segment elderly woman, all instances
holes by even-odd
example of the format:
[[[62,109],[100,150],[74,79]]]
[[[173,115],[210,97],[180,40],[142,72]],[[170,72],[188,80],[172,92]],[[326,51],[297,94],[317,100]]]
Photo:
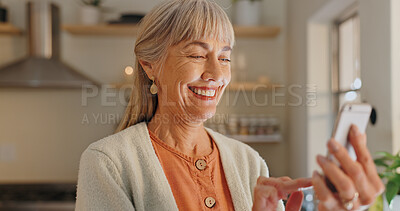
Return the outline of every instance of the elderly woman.
[[[136,70],[135,85],[126,111],[117,133],[92,144],[88,148],[82,155],[79,172],[76,210],[149,210],[153,211],[176,210],[284,210],[282,200],[291,194],[285,207],[289,210],[299,210],[303,196],[298,188],[313,185],[320,202],[320,210],[356,209],[363,205],[370,204],[382,190],[382,185],[366,146],[365,136],[358,133],[356,128],[351,129],[350,139],[360,159],[356,162],[350,159],[345,149],[332,140],[328,144],[330,150],[342,164],[344,172],[321,155],[317,159],[325,174],[337,188],[337,193],[331,192],[321,175],[315,172],[312,179],[269,178],[267,165],[255,150],[240,142],[226,137],[203,126],[204,122],[215,114],[217,105],[231,78],[230,57],[234,41],[234,34],[232,26],[226,14],[216,3],[205,0],[174,0],[164,2],[152,10],[141,22],[140,31],[135,44]]]

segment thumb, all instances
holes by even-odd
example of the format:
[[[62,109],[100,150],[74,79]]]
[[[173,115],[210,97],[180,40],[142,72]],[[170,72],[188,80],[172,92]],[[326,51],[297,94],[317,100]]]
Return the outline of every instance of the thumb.
[[[286,206],[286,210],[289,211],[299,211],[301,208],[303,200],[304,195],[302,191],[296,191],[291,194],[287,202]]]

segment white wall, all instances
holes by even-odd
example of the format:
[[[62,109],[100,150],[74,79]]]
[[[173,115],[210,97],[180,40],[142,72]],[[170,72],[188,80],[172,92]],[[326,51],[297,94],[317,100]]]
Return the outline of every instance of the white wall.
[[[391,3],[391,43],[392,41],[391,48],[391,71],[392,69],[391,85],[392,95],[391,93],[392,101],[392,119],[393,141],[393,148],[392,152],[397,153],[400,149],[400,83],[398,83],[400,80],[400,19],[400,1],[396,1],[392,0]]]
[[[117,102],[116,106],[104,106],[101,99],[105,97],[103,93],[90,99],[87,106],[82,106],[82,97],[81,90],[33,89],[2,89],[0,91],[0,155],[0,182],[12,182],[27,181],[31,182],[48,181],[76,181],[79,157],[83,150],[91,143],[112,133],[116,125],[113,118],[122,116],[124,107],[115,97],[107,100]],[[133,63],[133,56],[134,37],[75,36],[62,32],[61,54],[62,60],[76,69],[96,80],[105,83],[119,82],[123,77],[122,73],[125,66]],[[276,38],[270,40],[266,39],[249,39],[237,40],[237,45],[234,51],[234,56],[241,55],[245,56],[248,67],[246,76],[248,80],[256,80],[259,75],[268,75],[273,82],[286,83],[286,13],[286,0],[264,0],[262,8],[263,14],[262,23],[282,26],[282,33]],[[275,176],[279,176],[288,174],[288,142],[284,139],[282,144],[251,144],[268,161],[271,173]],[[114,0],[106,1],[104,6],[108,8],[105,19],[114,19],[118,17],[118,13],[135,11],[146,13],[161,0]],[[24,36],[14,37],[0,36],[0,66],[26,56],[26,40]],[[236,106],[226,108],[222,102],[218,110],[222,112],[274,113],[282,119],[282,129],[285,133],[286,108],[269,106],[263,107],[249,107],[240,103]],[[26,30],[25,0],[3,0],[2,2],[8,7],[12,24],[21,29]],[[79,0],[52,0],[61,7],[62,23],[74,24],[79,22]],[[217,1],[231,15],[232,8],[230,0]],[[82,123],[85,119],[86,114],[90,124]]]
[[[0,182],[75,182],[77,174],[79,158],[84,149],[92,142],[110,134],[115,128],[117,115],[121,114],[123,109],[121,105],[115,106],[102,106],[102,100],[100,96],[88,99],[86,107],[82,103],[80,89],[64,89],[60,90],[46,89],[21,89],[1,88],[0,93],[0,107],[1,115],[0,126],[1,130],[0,135]],[[115,101],[115,98],[108,98],[107,101]]]
[[[363,86],[362,91],[363,99],[375,106],[378,111],[378,124],[373,127],[369,126],[367,130],[369,150],[373,153],[381,150],[392,151],[394,143],[398,143],[395,135],[398,130],[398,108],[400,107],[398,99],[398,85],[392,85],[393,76],[398,77],[397,62],[393,63],[398,57],[394,58],[396,52],[397,38],[393,39],[393,33],[398,33],[393,23],[393,12],[398,14],[398,10],[391,10],[390,4],[398,4],[390,0],[379,1],[369,0],[358,1],[361,21],[361,62]],[[341,1],[313,0],[289,0],[288,4],[289,26],[288,42],[289,54],[288,83],[305,85],[314,81],[322,80],[327,83],[319,85],[318,95],[323,97],[318,100],[323,100],[324,93],[326,93],[326,86],[328,82],[324,73],[318,72],[320,78],[309,75],[316,73],[310,70],[327,65],[320,62],[326,60],[323,55],[314,54],[310,48],[317,46],[318,42],[326,38],[318,38],[314,33],[329,34],[323,23],[330,19],[317,14],[335,14],[332,7],[327,6]],[[312,121],[310,114],[317,113],[314,108],[301,107],[289,108],[289,125],[291,157],[290,162],[291,176],[295,177],[302,176],[310,176],[316,165],[314,157],[316,153],[325,154],[326,150],[324,144],[318,143],[316,137],[320,138],[322,143],[327,143],[324,137],[329,137],[331,131],[327,129],[326,115],[323,124],[318,125],[319,120]],[[319,45],[322,53],[326,52],[326,45]],[[317,18],[322,18],[319,24],[312,24]],[[306,90],[301,90],[302,97],[306,97]],[[326,71],[326,68],[322,68],[318,71]],[[311,28],[305,27],[311,23]],[[314,56],[308,59],[307,55]],[[342,1],[344,4],[350,1]]]
[[[400,107],[394,104],[391,92],[398,92],[398,90],[392,89],[392,72],[399,71],[392,69],[391,62],[392,58],[391,21],[391,2],[396,0],[387,0],[379,1],[369,0],[367,1],[360,1],[361,57],[361,76],[364,84],[361,91],[362,98],[373,105],[377,109],[378,117],[377,124],[373,127],[369,126],[367,129],[368,141],[368,145],[371,151],[386,151],[391,152],[393,149],[393,131],[392,117],[393,119],[392,106]]]
[[[323,0],[304,0],[300,1],[296,0],[288,0],[288,36],[288,67],[287,71],[288,84],[298,85],[302,87],[295,92],[304,99],[306,98],[307,72],[307,22],[314,12],[327,1]],[[289,154],[290,152],[289,166],[290,170],[289,175],[292,177],[299,177],[307,175],[307,156],[308,152],[307,139],[308,136],[307,131],[308,127],[307,122],[307,108],[304,103],[300,106],[288,107],[288,123],[289,145]],[[291,96],[288,101],[295,100]]]
[[[310,19],[308,26],[307,41],[308,52],[307,53],[307,84],[315,84],[317,90],[316,103],[307,105],[307,165],[307,175],[311,175],[312,170],[319,167],[315,161],[315,156],[319,153],[324,153],[326,142],[328,140],[332,125],[332,102],[330,69],[331,65],[330,52],[330,32],[331,34],[330,26],[326,24],[320,23]]]
[[[326,143],[330,137],[334,123],[333,105],[332,101],[333,97],[331,88],[332,84],[331,72],[333,59],[332,56],[333,47],[331,46],[333,29],[332,22],[344,11],[355,3],[355,0],[334,0],[325,4],[314,13],[308,20],[307,26],[308,30],[307,35],[307,84],[315,84],[318,88],[317,102],[313,105],[307,105],[307,112],[307,175],[311,175],[315,169],[320,169],[314,158],[319,154],[327,154]]]

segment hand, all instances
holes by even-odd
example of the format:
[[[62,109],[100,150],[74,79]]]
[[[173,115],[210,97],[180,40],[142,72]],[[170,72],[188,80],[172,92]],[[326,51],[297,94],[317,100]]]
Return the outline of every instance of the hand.
[[[378,195],[380,195],[384,190],[384,185],[379,177],[374,163],[366,144],[366,135],[359,132],[358,128],[353,124],[347,137],[353,146],[357,156],[357,161],[352,160],[344,147],[333,139],[329,140],[328,145],[329,152],[339,161],[341,167],[339,167],[325,157],[318,155],[317,160],[327,178],[332,182],[338,192],[334,194],[327,186],[324,177],[315,171],[313,174],[312,181],[316,195],[320,202],[318,206],[318,210],[356,210],[362,205],[369,205],[373,203]]]
[[[252,211],[276,211],[278,204],[279,200],[283,199],[286,200],[288,195],[291,194],[286,206],[286,210],[291,211],[296,211],[300,210],[303,199],[303,193],[297,189],[300,189],[298,188],[311,186],[311,179],[307,178],[301,178],[293,180],[289,177],[271,178],[273,177],[268,178],[266,177],[260,176],[254,189],[254,199]]]

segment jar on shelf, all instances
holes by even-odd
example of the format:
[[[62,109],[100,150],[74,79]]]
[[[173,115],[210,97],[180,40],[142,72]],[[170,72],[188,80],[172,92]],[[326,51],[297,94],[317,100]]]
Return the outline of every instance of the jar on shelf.
[[[249,135],[249,130],[250,122],[248,117],[244,116],[243,115],[240,119],[240,125],[239,134],[242,135]]]
[[[275,130],[274,125],[274,123],[273,118],[269,117],[267,119],[267,124],[265,128],[265,134],[270,135],[275,133],[274,130]]]
[[[257,135],[264,135],[266,134],[266,130],[268,123],[268,119],[264,116],[265,117],[260,117],[259,120],[259,126],[257,128]]]
[[[272,118],[271,119],[271,125],[272,123],[274,133],[279,133],[280,129],[279,126],[279,122],[278,118],[274,118],[276,117]]]
[[[255,115],[251,115],[249,118],[249,126],[248,131],[249,135],[257,135],[257,130],[259,126],[260,122],[259,123],[259,118]]]

